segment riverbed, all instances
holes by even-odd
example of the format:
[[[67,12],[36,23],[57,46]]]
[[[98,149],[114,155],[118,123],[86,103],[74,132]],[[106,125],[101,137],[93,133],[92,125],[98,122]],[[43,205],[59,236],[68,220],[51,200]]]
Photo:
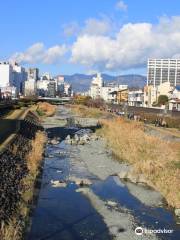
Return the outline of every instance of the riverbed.
[[[32,215],[30,231],[27,235],[27,240],[43,240],[47,239],[58,240],[111,240],[162,239],[167,239],[178,240],[180,235],[180,229],[174,217],[173,212],[165,207],[161,194],[146,186],[125,181],[120,180],[117,173],[130,166],[116,161],[112,156],[111,152],[106,146],[106,142],[101,138],[96,138],[95,133],[92,133],[92,137],[89,142],[83,145],[71,145],[65,140],[68,135],[73,136],[78,130],[75,126],[66,124],[66,119],[73,118],[70,110],[60,105],[55,116],[47,119],[44,126],[48,135],[49,142],[46,148],[42,179],[37,204]],[[140,226],[144,230],[169,230],[169,233],[144,233],[140,235],[135,234],[135,229]],[[54,138],[56,142],[51,143]]]

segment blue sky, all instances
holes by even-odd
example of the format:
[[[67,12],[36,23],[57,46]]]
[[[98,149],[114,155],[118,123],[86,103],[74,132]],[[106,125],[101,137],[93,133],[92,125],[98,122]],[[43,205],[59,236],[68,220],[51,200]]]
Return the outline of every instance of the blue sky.
[[[145,59],[148,57],[172,57],[180,54],[180,48],[179,44],[168,51],[164,49],[168,47],[169,42],[173,44],[179,40],[180,28],[178,27],[180,11],[180,0],[126,0],[122,1],[114,0],[46,0],[33,0],[29,1],[19,0],[7,0],[1,2],[0,15],[0,59],[14,59],[26,66],[38,66],[41,71],[49,71],[55,74],[71,74],[75,72],[80,72],[84,73],[97,71],[101,71],[113,74],[136,73],[145,73]],[[162,42],[157,45],[158,53],[155,49],[153,38],[158,42],[161,36],[166,39],[167,32],[175,37],[165,40],[164,47]],[[166,29],[173,29],[172,32],[164,31]],[[145,37],[147,33],[147,43]],[[137,34],[138,30],[141,34]],[[28,47],[31,50],[27,51]]]

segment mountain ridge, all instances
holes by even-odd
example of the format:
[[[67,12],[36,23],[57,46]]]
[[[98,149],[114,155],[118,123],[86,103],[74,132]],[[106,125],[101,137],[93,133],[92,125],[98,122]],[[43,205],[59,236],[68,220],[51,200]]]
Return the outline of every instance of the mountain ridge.
[[[118,83],[119,84],[126,84],[131,88],[142,88],[146,83],[146,77],[142,75],[136,74],[131,74],[114,76],[107,74],[102,74],[102,77],[105,82],[105,83],[114,82]],[[60,76],[64,76],[65,81],[71,84],[75,92],[80,92],[87,91],[89,88],[93,77],[97,75],[95,74],[90,75],[84,74],[76,73],[72,75],[62,75]]]

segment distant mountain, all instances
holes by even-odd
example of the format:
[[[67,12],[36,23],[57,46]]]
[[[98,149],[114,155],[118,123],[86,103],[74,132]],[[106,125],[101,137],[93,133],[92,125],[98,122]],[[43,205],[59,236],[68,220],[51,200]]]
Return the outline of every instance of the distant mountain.
[[[143,87],[146,83],[146,78],[145,76],[132,74],[128,75],[113,76],[106,74],[102,74],[103,80],[104,78],[105,83],[114,82],[116,82],[120,84],[126,84],[131,88],[139,88]],[[65,81],[72,84],[73,88],[75,92],[80,92],[86,91],[88,90],[91,83],[93,77],[97,75],[74,74],[72,75],[64,75]]]

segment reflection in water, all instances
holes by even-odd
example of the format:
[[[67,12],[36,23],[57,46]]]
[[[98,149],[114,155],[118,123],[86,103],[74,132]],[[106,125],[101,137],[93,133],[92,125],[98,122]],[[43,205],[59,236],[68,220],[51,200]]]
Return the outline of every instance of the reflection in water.
[[[70,175],[72,175],[90,179],[94,183],[90,187],[96,195],[105,201],[110,200],[118,203],[119,211],[123,208],[128,209],[135,219],[135,224],[141,226],[152,229],[164,228],[175,229],[174,233],[170,235],[165,234],[160,236],[160,239],[167,239],[178,240],[180,232],[178,232],[172,213],[169,212],[161,207],[157,207],[155,208],[146,206],[130,193],[125,182],[124,183],[111,176],[104,181],[101,181],[88,172],[86,165],[78,164],[79,158],[76,146],[66,145],[63,140],[59,145],[47,145],[42,181],[38,202],[32,217],[32,224],[30,232],[27,237],[28,240],[43,240],[47,239],[54,240],[107,240],[114,239],[110,235],[106,225],[98,212],[94,208],[88,199],[81,192],[76,192],[77,186],[69,180]],[[57,137],[61,137],[62,141],[68,134],[74,134],[77,129],[60,127],[48,128],[47,130],[49,138]],[[59,181],[67,184],[61,185],[63,187],[53,187],[53,183]],[[123,228],[118,231],[124,231]]]
[[[171,234],[158,234],[159,239],[168,239],[175,240],[179,239],[180,233],[180,228],[177,226],[172,213],[161,207],[156,208],[154,207],[149,207],[140,202],[137,198],[130,194],[125,182],[123,184],[118,180],[121,184],[117,184],[116,178],[111,176],[104,181],[99,181],[95,183],[92,187],[92,189],[96,195],[97,195],[105,201],[110,199],[118,203],[118,205],[126,209],[130,210],[131,213],[135,218],[137,225],[142,227],[142,226],[148,229],[172,229],[175,231]]]
[[[63,142],[59,145],[59,149],[57,146],[48,146],[47,149],[48,154],[51,155],[54,153],[55,157],[51,158],[46,157],[45,161],[42,184],[36,209],[33,215],[32,221],[32,225],[30,233],[28,237],[29,240],[34,240],[39,239],[46,240],[44,239],[63,240],[71,240],[78,239],[76,240],[87,239],[108,240],[112,238],[109,235],[108,230],[101,217],[91,205],[89,201],[81,194],[76,192],[77,186],[69,182],[66,187],[58,188],[53,188],[51,182],[52,180],[55,181],[60,179],[64,181],[68,181],[69,174],[70,168],[69,163],[70,163],[69,159],[70,153],[73,149],[68,148]],[[57,157],[58,150],[60,152],[64,152],[65,154]]]

